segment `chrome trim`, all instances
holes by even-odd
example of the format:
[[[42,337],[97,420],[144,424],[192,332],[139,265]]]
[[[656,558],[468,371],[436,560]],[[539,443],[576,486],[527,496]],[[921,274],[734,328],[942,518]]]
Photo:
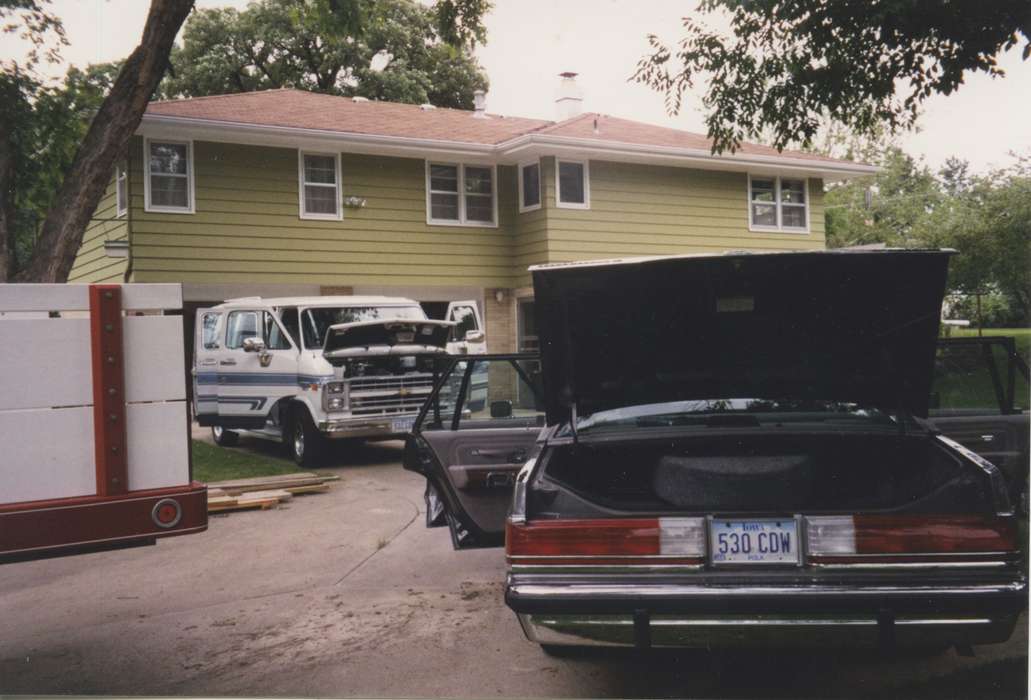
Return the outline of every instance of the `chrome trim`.
[[[705,569],[704,564],[690,565],[679,565],[675,564],[661,565],[644,564],[602,565],[592,565],[588,563],[582,564],[514,565],[508,567],[509,572],[515,574],[534,573],[641,573],[656,572],[660,573],[697,572]]]
[[[513,596],[556,600],[575,598],[595,597],[599,599],[632,597],[645,599],[659,597],[692,596],[704,598],[736,598],[758,596],[786,596],[791,598],[804,597],[848,596],[863,597],[877,596],[956,595],[973,597],[1026,592],[1026,583],[1021,582],[959,586],[914,585],[908,586],[837,585],[833,584],[789,586],[730,586],[667,584],[663,583],[645,584],[598,584],[590,583],[562,584],[512,583],[507,587]]]
[[[821,563],[810,560],[809,566],[822,569],[853,569],[902,570],[950,568],[999,568],[1008,566],[1011,562],[994,560],[987,560],[956,562],[900,562],[892,563],[872,562],[838,563]]]
[[[674,559],[697,559],[702,560],[704,556],[698,555],[682,555],[678,554],[660,555],[645,555],[640,555],[525,555],[506,555],[507,560],[515,560],[532,559],[589,561],[601,559],[644,559],[651,560]]]

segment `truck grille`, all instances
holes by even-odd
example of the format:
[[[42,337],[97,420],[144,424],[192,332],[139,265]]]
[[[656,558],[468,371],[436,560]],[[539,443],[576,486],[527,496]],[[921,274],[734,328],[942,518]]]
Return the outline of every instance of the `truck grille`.
[[[350,379],[350,407],[353,415],[391,415],[417,412],[433,389],[433,374],[415,373],[405,375],[395,375],[379,377],[358,377]]]

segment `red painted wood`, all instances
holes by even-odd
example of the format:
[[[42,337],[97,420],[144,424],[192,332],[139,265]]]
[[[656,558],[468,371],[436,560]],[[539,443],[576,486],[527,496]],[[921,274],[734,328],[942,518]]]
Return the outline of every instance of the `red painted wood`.
[[[96,478],[96,491],[98,496],[108,496],[126,493],[128,481],[124,354],[121,291],[120,285],[90,285],[90,311]]]
[[[135,492],[113,497],[86,497],[17,504],[0,509],[0,554],[22,553],[57,548],[180,535],[203,531],[207,526],[207,487],[195,482],[189,486]],[[173,498],[181,507],[181,519],[172,528],[162,528],[155,523],[152,514],[155,504],[166,498]]]

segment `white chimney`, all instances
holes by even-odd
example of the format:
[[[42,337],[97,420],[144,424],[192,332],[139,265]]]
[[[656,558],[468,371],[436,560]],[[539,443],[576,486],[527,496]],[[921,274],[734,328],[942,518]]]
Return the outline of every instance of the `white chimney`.
[[[479,89],[474,91],[474,118],[488,118],[486,112],[486,98],[485,91]]]
[[[563,72],[559,74],[562,79],[559,86],[557,97],[555,101],[559,119],[562,120],[574,117],[580,114],[582,110],[583,94],[575,79],[578,74],[574,72]]]

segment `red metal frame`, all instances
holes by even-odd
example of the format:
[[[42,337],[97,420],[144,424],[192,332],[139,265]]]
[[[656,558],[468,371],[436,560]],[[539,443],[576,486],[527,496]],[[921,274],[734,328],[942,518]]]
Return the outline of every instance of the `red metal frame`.
[[[91,285],[89,294],[90,311],[96,478],[96,492],[98,496],[109,496],[127,493],[128,480],[124,356],[121,290],[120,285]]]

